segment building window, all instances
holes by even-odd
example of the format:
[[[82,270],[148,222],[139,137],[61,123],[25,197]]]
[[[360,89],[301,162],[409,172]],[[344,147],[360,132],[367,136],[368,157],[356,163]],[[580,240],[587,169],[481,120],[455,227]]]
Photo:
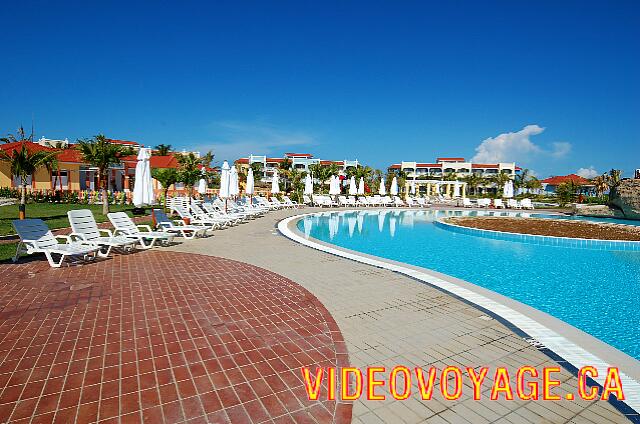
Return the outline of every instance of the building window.
[[[22,185],[22,180],[20,176],[14,175],[13,179],[13,183],[14,187],[18,187]],[[27,187],[31,187],[32,185],[32,177],[33,176],[29,175],[26,180],[26,185]]]
[[[51,174],[51,187],[55,190],[68,189],[68,170],[61,170],[59,171],[53,170]]]

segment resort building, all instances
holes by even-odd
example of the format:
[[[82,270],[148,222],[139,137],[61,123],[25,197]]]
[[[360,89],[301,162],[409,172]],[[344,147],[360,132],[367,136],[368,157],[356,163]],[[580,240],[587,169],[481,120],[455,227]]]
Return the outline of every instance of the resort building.
[[[246,171],[254,163],[260,163],[264,172],[262,182],[271,182],[275,169],[279,168],[280,164],[286,160],[290,160],[292,168],[302,171],[309,172],[309,167],[315,164],[328,165],[333,164],[337,165],[339,174],[344,176],[348,167],[357,167],[359,164],[358,160],[326,160],[315,158],[310,153],[285,153],[282,158],[270,158],[264,155],[250,155],[247,157],[238,159],[234,162],[238,169]]]
[[[595,186],[593,182],[587,179],[575,174],[571,174],[564,176],[553,176],[543,180],[541,180],[542,186],[544,191],[550,194],[555,193],[558,186],[563,183],[572,182],[576,185],[580,187],[580,192],[586,194],[595,192]]]
[[[36,142],[23,142],[30,152],[41,150],[52,150],[61,149],[57,156],[58,168],[50,171],[45,168],[41,168],[27,180],[27,189],[32,190],[91,191],[99,189],[98,170],[90,164],[86,163],[76,145],[71,143],[67,139],[59,140],[47,139],[43,137]],[[136,154],[121,158],[121,163],[111,167],[108,172],[108,191],[128,191],[132,189],[137,159]],[[184,153],[172,153],[165,156],[153,155],[150,160],[150,168],[178,168],[179,166],[176,156]],[[9,163],[0,160],[0,187],[18,188],[21,183],[19,178],[11,175]],[[111,143],[123,145],[132,149],[134,153],[142,147],[140,143],[133,141],[109,139]],[[0,144],[0,150],[9,154],[15,150],[21,148],[22,142]],[[185,188],[182,184],[178,184],[174,187],[170,187],[171,191],[179,191]],[[162,187],[154,178],[153,183],[154,189],[161,191]]]
[[[412,184],[415,179],[416,190],[428,195],[442,193],[449,194],[456,191],[456,185],[461,184],[454,178],[460,178],[474,174],[484,178],[488,178],[496,175],[502,173],[514,179],[516,175],[522,169],[513,162],[497,163],[492,164],[480,163],[475,163],[466,160],[462,157],[438,157],[433,163],[403,162],[391,165],[388,170],[401,170],[406,174],[407,184]],[[463,198],[466,193],[466,184],[461,187]],[[485,189],[490,188],[485,185]]]

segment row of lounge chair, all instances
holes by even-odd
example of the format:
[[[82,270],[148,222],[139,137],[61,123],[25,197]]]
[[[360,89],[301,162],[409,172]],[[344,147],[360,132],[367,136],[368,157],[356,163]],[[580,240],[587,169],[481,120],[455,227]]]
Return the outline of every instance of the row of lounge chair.
[[[262,216],[270,210],[293,206],[286,204],[276,204],[260,198],[254,202],[239,203],[217,199],[210,203],[197,202],[188,198],[172,198],[170,208],[182,219],[172,219],[162,210],[155,208],[152,212],[156,224],[155,229],[146,224],[136,224],[125,212],[114,212],[107,215],[114,229],[99,228],[90,210],[69,210],[67,214],[72,232],[68,235],[54,235],[45,222],[40,219],[14,220],[13,225],[20,239],[13,260],[17,262],[22,254],[43,253],[51,266],[56,268],[61,267],[65,259],[71,258],[84,261],[93,260],[99,257],[107,257],[115,250],[128,254],[137,248],[149,249],[159,244],[168,244],[177,236],[188,240],[208,235],[211,231],[236,225]]]
[[[359,197],[338,195],[335,201],[331,196],[323,195],[312,195],[312,197],[304,196],[303,199],[307,204],[323,207],[411,207],[429,207],[428,201],[424,198],[414,198],[408,197],[405,201],[397,196],[357,196]]]
[[[497,209],[526,209],[533,210],[534,208],[533,204],[531,199],[525,198],[519,201],[515,199],[507,199],[507,203],[505,204],[502,199],[493,199],[484,198],[478,199],[475,205],[467,198],[463,198],[463,207],[483,207],[488,208],[492,206]]]

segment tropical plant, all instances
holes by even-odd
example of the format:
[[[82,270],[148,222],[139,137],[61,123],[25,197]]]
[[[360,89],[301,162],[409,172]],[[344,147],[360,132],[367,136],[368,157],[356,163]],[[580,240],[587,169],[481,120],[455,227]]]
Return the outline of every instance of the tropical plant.
[[[529,180],[531,177],[529,169],[522,169],[520,172],[515,175],[514,182],[514,188],[518,189],[522,189],[527,188],[527,184]]]
[[[532,176],[527,180],[524,187],[530,191],[536,192],[538,190],[542,189],[542,182],[537,178]]]
[[[557,186],[555,191],[557,199],[561,207],[566,205],[575,201],[576,193],[580,187],[572,180],[567,181],[562,183]]]
[[[250,166],[253,171],[255,181],[259,181],[263,178],[264,174],[263,167],[263,163],[259,162],[255,162],[250,164]]]
[[[176,184],[179,180],[179,174],[176,168],[157,168],[152,170],[152,174],[153,178],[157,180],[161,184],[163,188],[163,208],[166,209],[166,200],[168,195],[168,191],[170,186]]]
[[[470,190],[470,194],[477,195],[478,193],[478,188],[486,182],[485,179],[476,173],[472,173],[461,178],[461,180],[467,183]]]
[[[168,144],[159,144],[155,146],[155,151],[152,153],[155,155],[162,156],[166,156],[170,153],[172,152],[172,145]]]
[[[208,167],[215,156],[210,152],[201,157],[199,157],[192,152],[185,154],[177,155],[176,158],[180,166],[178,176],[179,182],[183,182],[190,196],[193,194],[193,188],[202,176],[202,167]]]
[[[5,137],[0,138],[0,141],[4,143],[10,143],[14,142],[23,141],[33,142],[34,135],[33,130],[28,137],[24,129],[21,125],[17,130],[16,134],[9,134]]]
[[[320,186],[320,189],[324,191],[324,185],[328,182],[332,175],[337,175],[339,170],[337,165],[334,162],[329,165],[324,165],[317,163],[319,164],[313,164],[308,167],[314,179],[318,181]]]
[[[511,179],[509,175],[508,174],[503,172],[500,172],[488,178],[488,181],[496,186],[496,193],[500,195],[504,192],[503,191],[505,183]]]
[[[98,169],[98,175],[103,207],[102,211],[105,216],[109,212],[109,204],[107,195],[108,179],[108,169],[112,166],[120,163],[122,157],[134,153],[131,149],[118,144],[112,143],[102,134],[98,134],[91,139],[78,139],[78,148],[83,157],[84,161],[92,165]]]
[[[617,187],[620,183],[621,179],[621,171],[616,169],[611,169],[608,176],[607,181],[609,188],[613,188]]]
[[[603,196],[605,191],[609,190],[608,175],[605,173],[594,178],[593,181],[594,187],[596,192],[599,197]]]
[[[16,148],[9,152],[4,151],[0,151],[0,160],[4,161],[9,163],[11,175],[14,175],[20,178],[20,193],[19,218],[23,220],[26,216],[27,183],[29,177],[34,175],[38,169],[44,167],[58,154],[58,150],[44,150],[30,151],[24,139],[20,148]]]

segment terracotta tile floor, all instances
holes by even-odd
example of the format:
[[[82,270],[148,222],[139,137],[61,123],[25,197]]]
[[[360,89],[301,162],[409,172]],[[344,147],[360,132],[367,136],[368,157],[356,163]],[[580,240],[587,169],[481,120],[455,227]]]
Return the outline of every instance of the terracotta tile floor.
[[[93,264],[53,269],[43,260],[0,265],[0,422],[186,422],[351,422],[351,405],[327,401],[313,402],[307,400],[300,372],[300,366],[348,366],[348,358],[342,336],[331,315],[312,294],[297,284],[271,272],[242,263],[214,257],[154,250],[116,257]]]

